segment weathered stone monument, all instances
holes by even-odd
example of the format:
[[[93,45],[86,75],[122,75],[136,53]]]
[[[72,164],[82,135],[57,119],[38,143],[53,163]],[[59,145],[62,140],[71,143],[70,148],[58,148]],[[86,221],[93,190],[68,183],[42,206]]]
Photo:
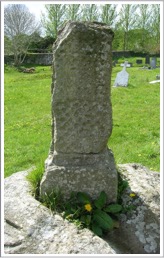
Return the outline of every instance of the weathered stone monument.
[[[129,75],[126,71],[126,66],[127,68],[128,63],[129,62],[125,61],[124,66],[121,72],[118,72],[115,80],[114,85],[115,87],[120,86],[126,87],[128,85],[128,81]]]
[[[112,131],[112,112],[110,86],[112,63],[112,47],[113,33],[109,27],[105,24],[94,22],[68,22],[60,32],[56,41],[53,46],[53,67],[52,90],[52,142],[49,155],[46,161],[46,167],[44,175],[41,182],[40,191],[41,195],[59,189],[67,199],[72,191],[76,192],[81,191],[85,192],[96,198],[102,190],[107,193],[109,202],[115,202],[117,195],[117,173],[113,156],[112,151],[107,148],[107,143]]]

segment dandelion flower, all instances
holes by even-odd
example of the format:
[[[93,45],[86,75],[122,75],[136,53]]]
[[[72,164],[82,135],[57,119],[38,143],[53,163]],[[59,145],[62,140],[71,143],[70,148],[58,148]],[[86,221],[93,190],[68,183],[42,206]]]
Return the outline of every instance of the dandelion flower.
[[[92,206],[89,204],[86,204],[84,207],[86,208],[84,209],[90,212],[92,210]]]
[[[135,193],[132,193],[128,196],[133,197],[137,196],[136,195]]]

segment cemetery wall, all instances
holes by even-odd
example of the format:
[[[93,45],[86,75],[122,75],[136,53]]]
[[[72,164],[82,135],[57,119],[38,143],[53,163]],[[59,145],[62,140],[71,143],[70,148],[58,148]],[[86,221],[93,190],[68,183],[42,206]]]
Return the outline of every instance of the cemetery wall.
[[[52,63],[53,54],[51,53],[30,53],[29,55],[28,53],[25,59],[23,64],[32,64],[47,65],[51,65]],[[127,58],[134,57],[146,57],[147,54],[145,53],[130,51],[112,51],[112,58],[114,59],[118,59],[123,57]],[[14,55],[5,55],[4,58],[4,63],[6,64],[10,64],[12,63],[14,59]],[[150,55],[153,56],[160,57],[160,55],[158,54],[156,55]]]

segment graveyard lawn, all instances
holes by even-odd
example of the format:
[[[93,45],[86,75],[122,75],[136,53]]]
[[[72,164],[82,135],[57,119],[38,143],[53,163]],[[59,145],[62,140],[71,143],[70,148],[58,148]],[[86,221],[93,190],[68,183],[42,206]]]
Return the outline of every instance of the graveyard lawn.
[[[146,166],[151,170],[160,171],[160,83],[150,84],[149,82],[156,79],[156,76],[159,72],[159,68],[152,70],[146,70],[135,67],[133,68],[127,68],[126,70],[129,74],[129,80],[128,87],[111,87],[113,114],[113,129],[112,134],[109,140],[108,145],[112,150],[115,156],[116,164],[136,162]],[[113,67],[111,86],[113,84],[117,74],[123,67]]]
[[[39,66],[31,65],[26,67],[35,67],[36,72],[28,74],[19,72],[15,69],[7,66],[5,67],[4,88],[4,113],[5,117],[4,126],[4,131],[5,177],[9,176],[13,173],[30,168],[32,166],[40,167],[41,163],[44,167],[44,162],[48,154],[51,137],[51,79],[52,71],[50,66]],[[111,87],[113,114],[113,131],[108,144],[114,153],[116,164],[131,163],[136,162],[148,167],[151,170],[159,171],[160,167],[160,84],[149,84],[149,82],[156,79],[156,75],[160,73],[159,68],[152,70],[142,70],[138,67],[126,68],[129,75],[129,82],[128,87]],[[116,74],[122,70],[122,66],[113,67],[111,86],[113,86]]]

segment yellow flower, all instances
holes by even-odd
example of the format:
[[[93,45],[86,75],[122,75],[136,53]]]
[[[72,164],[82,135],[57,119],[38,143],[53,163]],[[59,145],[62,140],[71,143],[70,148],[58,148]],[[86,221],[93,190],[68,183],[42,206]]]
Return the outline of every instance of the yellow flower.
[[[87,204],[84,206],[86,210],[90,212],[92,209],[92,208],[90,204]]]
[[[135,193],[132,193],[128,196],[133,197],[137,196],[136,195]]]

